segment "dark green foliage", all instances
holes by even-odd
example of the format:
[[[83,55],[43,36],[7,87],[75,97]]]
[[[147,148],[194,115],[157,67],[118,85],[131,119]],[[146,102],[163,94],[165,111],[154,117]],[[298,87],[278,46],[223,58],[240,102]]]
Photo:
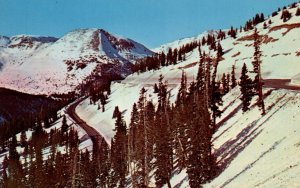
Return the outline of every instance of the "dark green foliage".
[[[111,157],[112,172],[114,179],[115,177],[116,182],[113,183],[120,185],[118,187],[120,188],[125,187],[126,180],[127,166],[127,139],[127,132],[126,125],[120,112],[116,118],[115,129],[116,133],[113,139],[113,141],[114,145],[112,146],[111,153],[112,159]]]
[[[240,84],[239,82],[241,93],[241,98],[243,106],[242,108],[243,112],[245,112],[250,109],[249,108],[251,100],[254,94],[253,89],[253,83],[250,77],[247,75],[248,71],[245,62],[244,65],[243,64],[240,80]]]
[[[228,35],[233,38],[237,38],[236,37],[237,34],[236,29],[234,29],[231,25],[231,29],[228,31]]]
[[[135,72],[141,73],[143,72],[152,70],[156,70],[163,66],[173,65],[178,63],[178,61],[184,61],[185,59],[186,54],[190,52],[199,46],[198,42],[197,41],[193,41],[177,48],[171,49],[173,48],[169,48],[167,54],[163,52],[160,53],[162,54],[156,54],[150,57],[148,57],[138,60],[135,64],[133,68],[134,73]]]
[[[119,110],[118,106],[115,106],[115,107],[112,118],[117,118],[121,112]]]
[[[300,8],[298,7],[296,11],[296,15],[295,13],[296,16],[300,16]]]
[[[219,56],[217,56],[215,65],[214,66],[214,71],[212,75],[211,84],[209,81],[210,84],[208,92],[209,94],[209,106],[212,112],[212,127],[214,131],[216,124],[216,118],[221,116],[222,111],[220,110],[219,106],[222,105],[223,101],[222,100],[222,94],[220,88],[220,82],[216,80],[218,63],[219,63]]]
[[[284,22],[288,21],[291,17],[292,16],[290,12],[286,9],[284,10],[282,10],[281,18],[283,21]]]
[[[223,73],[221,81],[222,85],[222,94],[224,95],[228,93],[229,91],[229,87],[227,86],[229,86],[228,82],[229,82],[227,79],[227,77],[225,73]]]
[[[158,106],[156,112],[156,120],[155,118],[156,126],[155,134],[156,138],[154,156],[156,160],[154,164],[155,168],[155,178],[157,187],[161,187],[166,184],[171,187],[170,181],[172,169],[173,168],[172,153],[171,136],[170,138],[171,132],[170,122],[169,115],[170,111],[168,99],[167,88],[167,84],[163,82],[163,77],[164,76],[160,75],[158,89],[159,87],[158,98]]]
[[[254,36],[254,41],[253,45],[254,47],[253,62],[252,60],[253,68],[253,72],[255,73],[255,77],[253,81],[254,85],[254,88],[256,92],[256,95],[258,95],[258,99],[257,104],[260,108],[262,112],[262,115],[265,115],[265,107],[263,97],[263,93],[262,89],[263,83],[261,73],[261,58],[262,54],[260,50],[261,41],[258,32],[256,28],[255,28],[253,36]]]
[[[62,126],[61,127],[62,133],[65,133],[67,131],[68,127],[67,120],[66,121],[66,117],[67,116],[63,115]]]
[[[16,134],[28,129],[34,127],[38,119],[44,121],[44,126],[47,127],[58,118],[57,111],[63,106],[67,103],[67,99],[55,101],[44,96],[40,95],[31,95],[7,89],[0,88],[0,116],[6,120],[0,122],[0,143],[3,148],[6,146],[6,141],[11,137]]]

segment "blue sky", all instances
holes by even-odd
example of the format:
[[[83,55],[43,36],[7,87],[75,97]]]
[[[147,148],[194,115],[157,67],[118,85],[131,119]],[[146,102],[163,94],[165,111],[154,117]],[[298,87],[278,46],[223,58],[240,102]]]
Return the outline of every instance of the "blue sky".
[[[194,36],[206,30],[211,29],[229,28],[231,25],[238,27],[257,13],[264,12],[266,16],[278,8],[296,1],[290,0],[0,0],[0,35],[5,35],[10,36],[18,34],[23,34],[46,35],[59,37],[72,30],[78,28],[102,28],[110,32],[133,39],[144,44],[149,47],[155,47],[161,44],[185,37]]]

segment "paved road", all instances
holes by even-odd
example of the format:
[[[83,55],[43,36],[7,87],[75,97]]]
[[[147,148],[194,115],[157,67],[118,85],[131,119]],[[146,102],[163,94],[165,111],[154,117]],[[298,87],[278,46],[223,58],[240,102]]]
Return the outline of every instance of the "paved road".
[[[300,91],[300,86],[290,85],[289,84],[291,80],[289,79],[267,79],[263,80],[264,82],[264,87],[279,89],[295,90]]]
[[[93,143],[93,152],[98,153],[101,149],[101,145],[106,143],[104,139],[100,134],[100,133],[90,126],[84,121],[76,114],[75,109],[79,103],[80,103],[87,98],[83,98],[79,100],[70,105],[66,110],[67,114],[81,127],[84,129],[91,139]]]

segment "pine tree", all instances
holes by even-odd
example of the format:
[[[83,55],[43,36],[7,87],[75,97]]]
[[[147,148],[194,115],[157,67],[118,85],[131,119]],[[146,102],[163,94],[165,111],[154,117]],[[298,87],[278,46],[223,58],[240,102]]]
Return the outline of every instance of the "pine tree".
[[[137,104],[138,112],[138,122],[136,132],[136,150],[135,154],[136,154],[135,158],[137,163],[138,168],[137,179],[139,179],[138,185],[141,186],[147,184],[147,178],[148,174],[146,165],[147,165],[145,158],[147,158],[147,154],[145,149],[147,144],[146,130],[145,119],[146,113],[145,115],[146,101],[146,91],[143,87],[140,91],[140,96]]]
[[[198,69],[196,80],[196,86],[197,90],[201,92],[203,94],[204,94],[205,86],[205,69],[204,65],[205,66],[204,62],[205,56],[201,56]]]
[[[63,134],[64,133],[67,131],[68,127],[66,117],[67,116],[63,115],[62,125],[61,129]]]
[[[263,27],[265,29],[267,29],[267,24],[268,23],[264,22]]]
[[[20,161],[20,156],[16,149],[17,143],[17,141],[16,136],[13,136],[9,147],[9,156],[7,168],[8,181],[8,185],[11,187],[22,187],[22,186],[25,182],[25,176],[23,172],[22,165]]]
[[[7,175],[8,163],[8,158],[6,154],[5,156],[2,163],[2,179],[0,181],[0,187],[8,187],[9,183],[8,174]]]
[[[229,88],[227,88],[228,82],[227,84],[228,81],[225,73],[223,73],[221,81],[222,83],[222,91],[223,95],[227,94],[229,92]]]
[[[188,115],[185,121],[189,125],[188,130],[188,138],[189,136],[188,149],[187,171],[189,178],[189,184],[191,188],[197,188],[202,184],[213,178],[215,173],[215,161],[212,155],[211,150],[211,146],[212,131],[210,127],[211,122],[210,115],[209,111],[205,104],[205,97],[195,89],[195,84],[192,82],[189,89],[189,94],[187,106],[187,113]]]
[[[109,148],[105,141],[106,140],[103,140],[101,146],[101,150],[99,154],[99,160],[100,164],[99,173],[100,186],[103,187],[103,188],[108,186],[109,182],[109,173],[110,167]]]
[[[231,79],[231,87],[232,89],[235,88],[235,87],[237,84],[235,76],[235,65],[232,65]]]
[[[245,62],[242,68],[240,80],[239,86],[240,84],[241,95],[242,95],[240,99],[242,100],[243,107],[242,108],[243,112],[245,112],[250,109],[249,108],[251,100],[254,94],[253,91],[253,84],[251,78],[247,75],[248,71]]]
[[[286,9],[282,11],[281,19],[284,21],[282,22],[284,22],[288,21],[291,17],[291,13],[287,10]]]
[[[129,169],[131,177],[132,184],[134,188],[137,187],[138,182],[137,177],[137,173],[136,175],[137,169],[137,158],[136,154],[137,150],[136,148],[137,136],[137,131],[139,120],[139,116],[137,107],[136,103],[134,103],[131,114],[131,118],[129,126],[128,137],[128,155]]]
[[[187,92],[187,77],[184,71],[185,70],[182,70],[182,74],[180,87],[177,95],[176,105],[178,106],[183,103],[184,103],[184,102],[186,98]]]
[[[220,57],[219,57],[217,53],[216,62],[214,66],[214,71],[212,75],[212,79],[210,87],[210,91],[208,91],[210,95],[210,101],[209,99],[210,104],[210,108],[212,112],[212,125],[213,133],[216,127],[216,118],[221,116],[222,111],[220,110],[219,106],[222,105],[222,95],[220,89],[220,84],[216,79],[217,73],[217,69]]]
[[[154,93],[158,93],[158,87],[156,83],[155,82],[154,86],[153,90],[154,88]]]
[[[185,168],[186,168],[187,152],[187,146],[188,138],[186,133],[187,131],[187,126],[185,122],[186,117],[187,119],[186,103],[188,92],[187,80],[187,76],[185,72],[183,70],[182,72],[181,83],[175,103],[176,104],[175,109],[172,110],[173,114],[173,117],[171,118],[172,132],[173,142],[175,154],[178,159],[177,160],[177,165],[180,171],[181,170]],[[202,73],[198,73],[197,79],[197,81],[199,77],[199,86]]]
[[[227,83],[226,87],[227,93],[230,91],[230,75],[228,72],[226,76],[227,81],[226,85]]]
[[[220,43],[221,42],[218,42],[217,49],[217,56],[219,56],[221,58],[223,54],[224,54],[223,49]]]
[[[165,184],[167,184],[169,188],[171,188],[170,180],[172,169],[173,168],[171,158],[172,160],[172,150],[171,141],[170,134],[171,136],[170,127],[170,122],[168,110],[168,107],[167,84],[163,82],[163,77],[161,74],[159,80],[158,107],[156,113],[156,123],[157,129],[155,130],[156,140],[154,154],[156,160],[154,165],[156,169],[154,173],[155,174],[156,184],[157,187],[161,187]]]
[[[118,117],[118,116],[121,112],[119,110],[118,106],[115,106],[115,107],[112,118],[114,118]]]
[[[20,140],[21,146],[24,147],[27,145],[27,139],[26,132],[24,131],[21,132]]]
[[[116,178],[118,186],[120,188],[124,188],[125,186],[126,181],[127,165],[127,134],[126,125],[121,114],[118,114],[115,125],[115,129],[116,133],[113,139],[114,145],[112,149],[112,168]]]
[[[252,63],[253,65],[253,72],[256,74],[253,82],[254,84],[254,88],[256,91],[257,96],[258,94],[258,99],[257,103],[260,108],[262,112],[262,115],[265,115],[265,107],[263,97],[263,93],[262,89],[263,83],[261,73],[261,58],[262,54],[260,50],[260,46],[261,42],[259,37],[260,37],[256,28],[255,28],[253,36],[254,36],[254,55]]]
[[[300,16],[300,8],[298,7],[295,14],[296,16]]]

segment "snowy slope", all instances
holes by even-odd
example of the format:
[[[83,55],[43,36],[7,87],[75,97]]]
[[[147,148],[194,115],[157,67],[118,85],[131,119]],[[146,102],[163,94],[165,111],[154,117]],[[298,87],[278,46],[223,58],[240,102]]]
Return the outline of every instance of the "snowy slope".
[[[239,99],[240,93],[237,87],[225,96],[224,113],[218,122],[228,118],[230,114],[230,118],[217,130],[213,137],[214,152],[217,157],[217,161],[220,169],[220,174],[211,182],[203,186],[208,188],[213,187],[295,187],[300,187],[300,182],[299,178],[300,174],[300,143],[299,134],[300,128],[299,124],[300,120],[300,92],[290,91],[282,89],[281,90],[265,89],[265,93],[271,92],[265,101],[267,112],[265,116],[261,118],[259,109],[252,105],[250,111],[243,113],[240,106],[241,102]],[[183,172],[172,177],[172,185],[177,185],[181,187],[188,187],[187,174]]]
[[[225,95],[224,102],[224,112],[218,122],[227,119],[214,135],[214,152],[218,157],[219,165],[223,168],[219,176],[205,187],[291,187],[300,186],[298,178],[300,174],[299,164],[300,160],[299,152],[300,92],[281,89],[272,91],[266,99],[267,114],[262,118],[256,106],[252,107],[250,111],[244,114],[241,109],[239,97],[240,94],[238,88]],[[138,100],[140,88],[145,87],[147,91],[147,98],[156,102],[157,98],[153,92],[153,85],[158,82],[159,75],[162,74],[168,82],[172,102],[174,102],[179,87],[182,69],[187,73],[189,82],[193,80],[196,76],[198,66],[195,62],[199,62],[199,54],[197,48],[185,56],[186,60],[175,65],[163,67],[159,70],[130,75],[120,82],[112,84],[112,93],[109,97],[105,112],[97,111],[97,105],[90,105],[88,99],[82,102],[76,109],[77,114],[99,132],[100,132],[109,143],[114,134],[114,125],[115,121],[112,117],[115,105],[120,107],[126,121],[129,125],[132,104]],[[300,17],[294,16],[297,8],[289,9],[293,16],[288,22],[283,23],[280,17],[281,13],[275,17],[271,17],[272,23],[265,30],[262,23],[257,26],[260,34],[265,42],[262,45],[262,70],[264,79],[290,79],[300,72],[300,57],[298,56],[300,39]],[[221,74],[230,72],[233,63],[236,67],[236,77],[239,78],[242,65],[245,62],[250,70],[253,53],[253,40],[243,40],[251,35],[253,31],[239,32],[236,39],[227,37],[221,44],[225,53],[218,67],[218,78]],[[176,48],[193,40],[202,38],[205,33],[196,37],[184,39],[167,44],[152,50],[157,52],[166,51],[169,47]],[[182,187],[188,187],[188,180],[185,171],[173,177],[171,182],[173,186]],[[203,46],[202,50],[208,51],[208,46]],[[270,87],[263,91],[268,92]]]
[[[57,39],[52,37],[47,37],[20,35],[12,37],[0,37],[0,87],[5,87],[29,93],[41,93],[45,94],[54,93],[61,93],[71,91],[94,71],[98,71],[107,64],[111,64],[116,65],[115,73],[123,77],[131,73],[130,66],[137,59],[154,53],[142,45],[129,39],[117,37],[101,29],[79,29],[70,32],[61,38]]]
[[[299,6],[299,2],[296,8],[288,9],[292,16],[292,18],[286,22],[283,22],[281,18],[280,20],[281,10],[277,16],[267,18],[265,22],[268,23],[270,19],[272,23],[265,29],[263,27],[263,23],[258,24],[257,27],[259,34],[263,36],[263,43],[261,47],[263,57],[262,58],[263,63],[262,68],[264,78],[276,78],[289,79],[291,78],[300,72],[300,50],[299,46],[300,42],[300,16],[295,16],[296,11]],[[219,65],[219,69],[225,72],[230,72],[231,67],[234,63],[239,71],[245,61],[250,68],[254,50],[252,45],[253,41],[246,38],[253,34],[253,30],[245,32],[243,30],[242,32],[238,31],[236,39],[226,36],[226,39],[220,42],[225,53],[223,57],[225,59]],[[164,51],[165,53],[170,48],[174,49],[191,42],[195,40],[200,40],[209,33],[217,33],[217,31],[208,31],[210,32],[205,32],[195,37],[181,39],[161,46],[152,50],[156,52]],[[205,46],[201,48],[208,53],[208,48]],[[227,30],[222,30],[226,32]]]
[[[92,125],[101,132],[105,133],[108,140],[112,137],[113,133],[114,122],[111,118],[113,113],[114,107],[118,105],[121,110],[124,110],[125,121],[129,122],[132,105],[138,100],[138,93],[143,86],[148,90],[148,98],[157,98],[152,94],[153,85],[158,82],[159,75],[162,74],[168,82],[170,90],[173,87],[171,100],[175,101],[175,98],[181,78],[182,70],[186,71],[189,81],[196,77],[198,67],[195,62],[199,62],[199,51],[195,49],[186,55],[186,60],[175,65],[164,67],[156,71],[152,71],[139,74],[136,73],[128,76],[125,80],[112,85],[112,93],[109,97],[109,102],[104,113],[97,111],[97,105],[89,105],[88,99],[81,104],[81,108],[77,108],[79,115],[81,114],[88,124]],[[270,28],[277,26],[281,26],[283,23],[279,15],[270,18],[274,23],[266,29],[262,29],[262,23],[258,25],[260,31],[260,35],[266,35],[278,39],[276,42],[262,43],[262,71],[264,79],[290,79],[295,75],[300,73],[300,57],[296,55],[296,51],[300,51],[299,47],[300,39],[300,27],[293,29],[283,36],[281,34],[287,30],[285,29],[270,32]],[[225,53],[223,56],[224,60],[219,63],[218,70],[218,77],[220,80],[222,73],[230,73],[233,63],[236,67],[236,77],[239,79],[241,67],[245,61],[250,70],[252,66],[251,62],[254,50],[252,45],[253,41],[241,41],[241,38],[251,35],[253,31],[239,33],[236,39],[229,37],[221,41],[222,46]],[[165,45],[157,49],[164,50],[170,47],[177,48],[187,42],[191,42],[195,38],[187,38]],[[286,24],[300,23],[300,17],[293,16]],[[205,46],[201,48],[207,52],[209,47]],[[290,10],[294,16],[296,8]],[[233,56],[238,53],[239,51],[241,55]],[[197,38],[201,38],[202,34]]]

